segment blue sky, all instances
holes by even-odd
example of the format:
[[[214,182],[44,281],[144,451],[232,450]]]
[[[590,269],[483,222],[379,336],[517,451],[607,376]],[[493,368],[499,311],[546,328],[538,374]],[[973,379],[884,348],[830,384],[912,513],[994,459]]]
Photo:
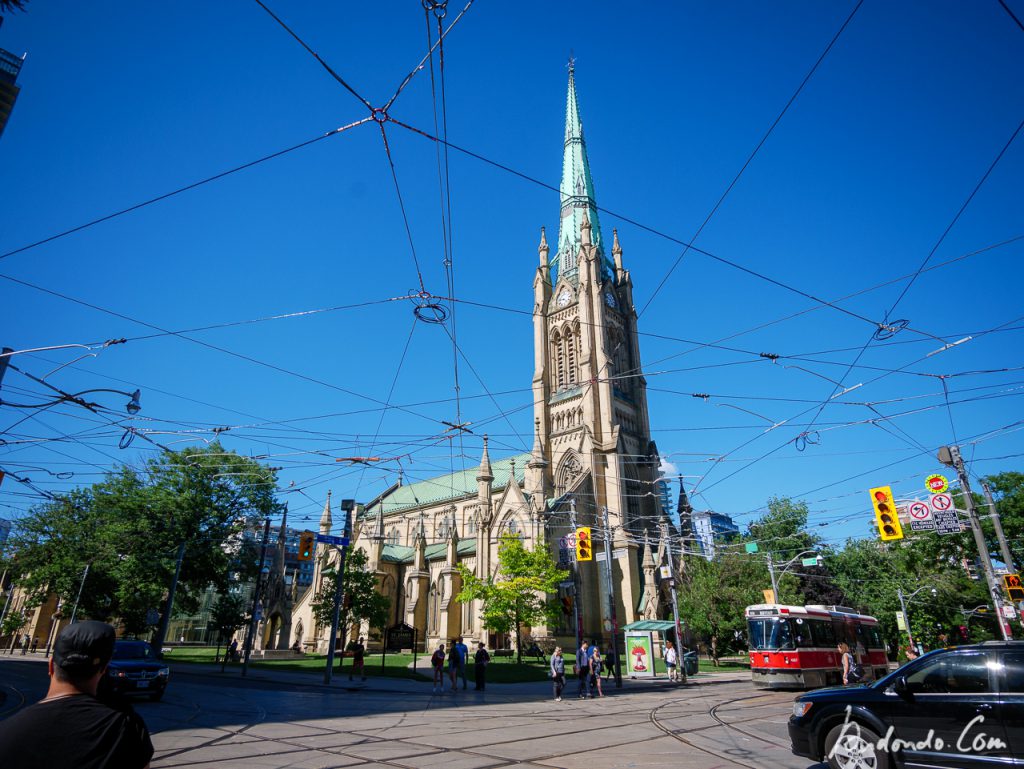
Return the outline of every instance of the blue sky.
[[[617,227],[635,287],[654,435],[660,450],[696,490],[695,507],[725,512],[746,524],[773,494],[805,499],[829,541],[869,533],[868,487],[891,483],[900,497],[922,496],[937,446],[959,440],[976,475],[1021,468],[1024,304],[1020,298],[1024,227],[1020,204],[1024,136],[1011,143],[951,229],[950,224],[1024,117],[1019,76],[1024,32],[997,3],[865,1],[698,237],[696,247],[761,275],[757,276],[692,250],[656,288],[851,12],[855,3],[662,2],[628,10],[613,3],[473,4],[443,42],[449,141],[552,187],[559,184],[567,57],[576,56],[578,90],[605,238]],[[131,424],[173,448],[211,439],[219,426],[226,446],[277,465],[293,523],[316,521],[326,492],[366,500],[397,479],[398,461],[352,467],[337,456],[399,457],[407,478],[419,479],[477,462],[484,431],[498,456],[528,449],[532,426],[532,286],[540,227],[557,230],[558,193],[465,154],[449,152],[453,273],[457,306],[462,420],[474,423],[462,442],[445,440],[443,421],[455,422],[452,342],[443,327],[416,322],[406,295],[420,284],[379,128],[371,122],[187,192],[0,260],[1,274],[173,331],[311,310],[379,303],[278,320],[144,339],[153,329],[7,280],[0,280],[2,344],[17,349],[130,339],[72,363],[47,379],[64,390],[141,388],[143,410]],[[367,111],[254,1],[191,5],[35,2],[0,27],[0,47],[29,54],[18,82],[23,90],[0,144],[5,197],[0,223],[0,255],[366,118]],[[427,52],[424,10],[412,3],[275,3],[269,6],[359,94],[381,106]],[[0,407],[0,466],[52,492],[95,480],[117,461],[138,462],[152,450],[143,440],[117,448],[126,423],[121,395],[101,395],[109,420],[63,404],[8,430],[25,410]],[[388,140],[424,287],[435,296],[447,295],[435,144],[391,123]],[[433,134],[431,71],[422,69],[388,111],[391,117]],[[71,349],[15,357],[15,365],[41,376],[87,352]],[[9,477],[0,489],[1,515],[15,518],[39,498]],[[911,326],[886,342],[868,340],[926,258],[928,263],[892,312]],[[3,398],[28,400],[40,387],[9,371]],[[975,338],[937,355],[926,354],[969,335]],[[831,301],[862,292],[829,308],[796,292]],[[819,409],[837,388],[856,388]],[[452,2],[445,25],[463,8]]]

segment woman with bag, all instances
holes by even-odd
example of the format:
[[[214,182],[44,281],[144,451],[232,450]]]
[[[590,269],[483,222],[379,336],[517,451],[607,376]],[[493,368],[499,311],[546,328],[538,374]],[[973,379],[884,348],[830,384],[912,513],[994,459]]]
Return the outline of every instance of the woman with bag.
[[[861,682],[864,676],[864,672],[862,667],[856,660],[850,650],[848,644],[844,642],[840,642],[837,647],[837,651],[841,654],[843,672],[842,675],[842,681],[843,685],[855,684]]]
[[[594,651],[591,657],[591,684],[590,682],[591,692],[596,687],[598,697],[603,697],[601,674],[603,666],[603,661],[599,650],[595,645]],[[593,693],[590,695],[593,697]]]

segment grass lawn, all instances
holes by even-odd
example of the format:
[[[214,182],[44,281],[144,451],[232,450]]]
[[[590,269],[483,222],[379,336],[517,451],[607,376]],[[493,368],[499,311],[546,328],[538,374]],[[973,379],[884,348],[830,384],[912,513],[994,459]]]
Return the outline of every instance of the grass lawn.
[[[428,655],[417,655],[417,665],[415,673],[409,666],[413,661],[413,655],[388,653],[382,661],[382,654],[367,654],[365,661],[365,672],[368,677],[380,676],[428,681],[432,680],[433,675]],[[514,657],[493,657],[487,671],[487,680],[496,683],[505,683],[548,680],[548,664],[536,660],[517,665]],[[296,672],[322,673],[326,664],[324,655],[305,655],[278,660],[251,660],[251,668]],[[202,663],[211,664],[215,662],[216,647],[186,647],[165,647],[164,658],[171,663]],[[335,675],[347,675],[353,662],[349,656],[341,660],[335,658]],[[475,682],[474,667],[471,662],[466,669],[467,681]],[[237,668],[240,663],[229,663],[228,668]]]

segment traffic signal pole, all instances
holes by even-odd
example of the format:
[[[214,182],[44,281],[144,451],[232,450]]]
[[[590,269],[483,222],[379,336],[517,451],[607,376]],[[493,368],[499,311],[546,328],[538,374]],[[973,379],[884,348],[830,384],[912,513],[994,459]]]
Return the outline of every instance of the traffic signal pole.
[[[263,540],[261,547],[260,567],[256,577],[250,619],[243,650],[243,662],[241,675],[246,677],[251,652],[255,637],[258,621],[257,613],[259,605],[260,591],[263,580],[263,572],[270,532],[270,519],[268,516],[265,521]]]
[[[989,517],[992,521],[995,532],[1000,548],[1001,555],[1007,570],[1011,574],[1016,573],[1014,566],[1013,561],[992,494],[988,483],[983,481],[982,484],[983,491],[990,513]]]
[[[993,606],[996,613],[1001,635],[1003,640],[1010,640],[1009,627],[1003,615],[999,587],[996,582],[986,541],[977,514],[969,481],[958,446],[954,445],[941,448],[938,457],[940,462],[954,467],[957,472],[970,524],[975,540]]]
[[[330,684],[332,680],[336,645],[340,622],[340,610],[344,599],[343,584],[346,559],[348,547],[343,545],[340,552],[333,604],[331,628],[325,666],[324,679],[324,684]],[[354,501],[342,500],[342,507],[346,516],[343,531],[346,537],[350,536],[352,515],[355,506]],[[383,508],[378,514],[383,516]]]
[[[573,587],[574,592],[573,601],[576,639],[576,648],[579,649],[582,643],[583,634],[582,631],[582,618],[580,606],[581,590],[582,583],[581,576],[577,561],[575,557],[575,546],[572,551],[573,555],[572,559]],[[576,507],[575,498],[570,500],[570,527],[573,533],[574,539],[577,527]]]
[[[674,622],[677,665],[680,675],[680,683],[687,683],[687,675],[683,659],[681,626],[679,615],[673,555],[673,545],[669,538],[669,524],[665,521],[662,525],[662,533],[666,546],[666,551],[670,576],[669,580],[671,601]]]
[[[620,656],[617,641],[618,631],[616,615],[616,610],[612,571],[613,566],[611,532],[608,509],[606,505],[603,509],[603,525],[604,537],[606,590],[608,597],[609,620],[611,627],[611,643],[615,658],[615,664],[613,670],[617,688],[621,688],[622,684]]]
[[[770,550],[766,556],[766,563],[769,571],[773,594],[773,602],[777,604],[779,602],[779,597],[776,574],[774,568],[774,564]]]

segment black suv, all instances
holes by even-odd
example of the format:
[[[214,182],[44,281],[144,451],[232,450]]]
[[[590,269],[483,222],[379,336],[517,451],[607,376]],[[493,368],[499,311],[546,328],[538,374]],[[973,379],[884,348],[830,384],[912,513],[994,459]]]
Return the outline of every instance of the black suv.
[[[163,695],[169,679],[169,670],[165,663],[159,659],[150,645],[143,641],[117,640],[111,661],[101,683],[101,693],[119,694],[146,694],[153,700],[159,700]]]
[[[883,678],[868,685],[827,688],[796,697],[788,727],[794,754],[828,762],[833,769],[886,769],[891,766],[920,767],[1024,767],[1024,642],[994,642],[934,651],[908,663]]]

